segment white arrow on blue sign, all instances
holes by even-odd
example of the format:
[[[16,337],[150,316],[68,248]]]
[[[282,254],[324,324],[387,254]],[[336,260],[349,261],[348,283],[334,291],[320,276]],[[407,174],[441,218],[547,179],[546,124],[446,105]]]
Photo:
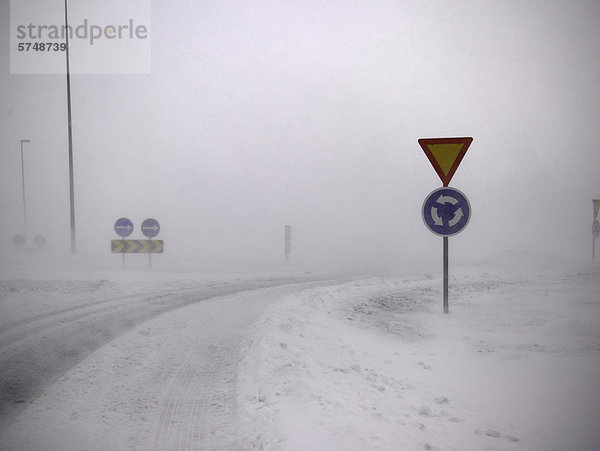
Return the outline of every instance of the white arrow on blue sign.
[[[160,230],[160,226],[157,220],[156,220],[152,218],[147,218],[147,219],[143,221],[141,228],[142,228],[142,232],[146,237],[151,238],[155,237],[159,232]]]
[[[444,187],[435,190],[428,195],[423,205],[422,212],[423,219],[429,230],[435,234],[442,236],[451,236],[461,232],[470,220],[471,210],[470,204],[467,198],[462,192],[457,189],[449,187]]]
[[[133,231],[133,223],[127,218],[121,218],[116,221],[116,222],[114,226],[115,231],[118,235],[122,237],[126,237],[130,235]]]

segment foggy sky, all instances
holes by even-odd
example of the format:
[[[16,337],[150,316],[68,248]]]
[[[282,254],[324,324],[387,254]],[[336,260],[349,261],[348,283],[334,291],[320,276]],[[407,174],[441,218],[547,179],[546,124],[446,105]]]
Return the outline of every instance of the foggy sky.
[[[338,262],[393,268],[419,263],[439,265],[442,240],[425,229],[420,208],[427,194],[442,184],[416,141],[426,137],[472,136],[474,140],[451,184],[469,196],[473,217],[464,232],[450,239],[453,259],[484,260],[508,252],[567,254],[583,260],[591,259],[592,198],[600,198],[600,1],[554,1],[223,1],[152,1],[152,73],[147,75],[72,75],[76,213],[79,254],[109,260],[114,221],[128,216],[138,228],[132,237],[142,238],[138,227],[147,216],[160,220],[166,258],[258,262],[283,260],[283,225],[293,226],[293,260],[307,262]],[[1,45],[0,92],[0,236],[3,248],[10,248],[13,234],[22,232],[20,139],[31,139],[25,148],[26,189],[30,236],[44,232],[49,248],[69,250],[69,208],[65,76],[9,74],[9,1],[0,2]],[[86,58],[74,52],[71,58]]]

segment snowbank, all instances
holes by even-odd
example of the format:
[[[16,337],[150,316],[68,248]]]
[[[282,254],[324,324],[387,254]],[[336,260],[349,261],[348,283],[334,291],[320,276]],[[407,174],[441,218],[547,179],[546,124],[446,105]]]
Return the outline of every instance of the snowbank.
[[[373,278],[294,294],[269,309],[255,325],[240,363],[238,383],[238,407],[241,441],[246,449],[331,450],[397,449],[408,450],[594,450],[600,442],[597,420],[600,413],[600,276],[597,266],[570,277],[547,273],[520,276],[468,272],[451,281],[450,315],[441,314],[441,280]]]

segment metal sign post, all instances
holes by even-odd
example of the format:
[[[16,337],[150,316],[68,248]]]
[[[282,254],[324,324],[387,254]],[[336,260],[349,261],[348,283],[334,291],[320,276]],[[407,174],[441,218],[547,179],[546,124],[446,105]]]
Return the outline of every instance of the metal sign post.
[[[23,152],[23,143],[28,143],[32,142],[28,139],[20,139],[21,161],[22,185],[22,194],[23,216],[23,234],[26,240],[28,233],[27,222],[26,207],[25,183],[24,159]]]
[[[592,229],[593,239],[592,256],[592,260],[595,261],[595,243],[596,239],[600,234],[600,224],[597,219],[600,208],[600,199],[593,199],[594,212],[594,216]]]
[[[158,221],[152,218],[148,218],[143,221],[141,228],[144,235],[149,238],[153,238],[159,233],[160,229],[160,225]],[[151,268],[152,266],[152,255],[151,251],[148,255],[148,267]]]
[[[291,252],[291,226],[287,225],[285,227],[285,260],[286,264],[289,263],[289,260]]]
[[[114,229],[117,234],[123,238],[124,238],[132,234],[134,228],[131,220],[127,218],[123,217],[124,218],[120,218],[115,222]],[[122,256],[122,268],[125,269],[125,253]]]
[[[448,237],[444,235],[443,240],[443,312],[447,314],[449,311],[449,278],[448,263],[449,259],[448,252]]]
[[[600,234],[600,222],[597,221],[599,220],[594,220],[593,226],[592,229],[593,239],[592,256],[592,260],[595,261],[595,245],[596,239]]]
[[[422,217],[426,226],[432,233],[443,237],[443,303],[444,313],[449,313],[449,287],[449,262],[448,237],[458,234],[465,228],[469,221],[471,216],[471,209],[470,204],[466,196],[460,191],[451,187],[443,187],[433,191],[424,201],[422,209]]]
[[[426,198],[422,208],[422,217],[427,228],[433,233],[443,237],[443,310],[445,314],[449,313],[449,249],[448,237],[456,234],[463,230],[470,220],[471,210],[470,204],[466,196],[460,191],[448,186],[466,152],[473,140],[470,136],[460,138],[441,138],[419,139],[418,142],[443,183],[443,187],[435,190]]]

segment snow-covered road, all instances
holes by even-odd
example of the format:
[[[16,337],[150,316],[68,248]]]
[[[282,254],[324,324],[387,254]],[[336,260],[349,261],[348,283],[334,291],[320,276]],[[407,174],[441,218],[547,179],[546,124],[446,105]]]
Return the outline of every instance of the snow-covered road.
[[[132,446],[137,449],[195,449],[218,436],[221,444],[234,429],[232,406],[237,356],[236,348],[241,332],[261,313],[267,304],[291,292],[315,283],[301,282],[301,278],[281,277],[210,283],[203,287],[167,289],[163,286],[142,293],[125,295],[108,281],[95,282],[51,281],[43,282],[19,281],[5,282],[0,330],[0,444],[10,449],[120,449]],[[88,371],[83,384],[73,384],[73,376]]]
[[[593,451],[600,440],[597,424],[600,407],[600,270],[596,264],[567,270],[470,267],[457,270],[451,281],[450,315],[441,314],[441,280],[426,274],[346,280],[312,281],[302,277],[252,277],[241,279],[225,275],[220,279],[156,274],[150,285],[147,277],[136,284],[129,280],[0,280],[0,369],[3,406],[0,450],[158,450],[233,449],[422,450]]]

